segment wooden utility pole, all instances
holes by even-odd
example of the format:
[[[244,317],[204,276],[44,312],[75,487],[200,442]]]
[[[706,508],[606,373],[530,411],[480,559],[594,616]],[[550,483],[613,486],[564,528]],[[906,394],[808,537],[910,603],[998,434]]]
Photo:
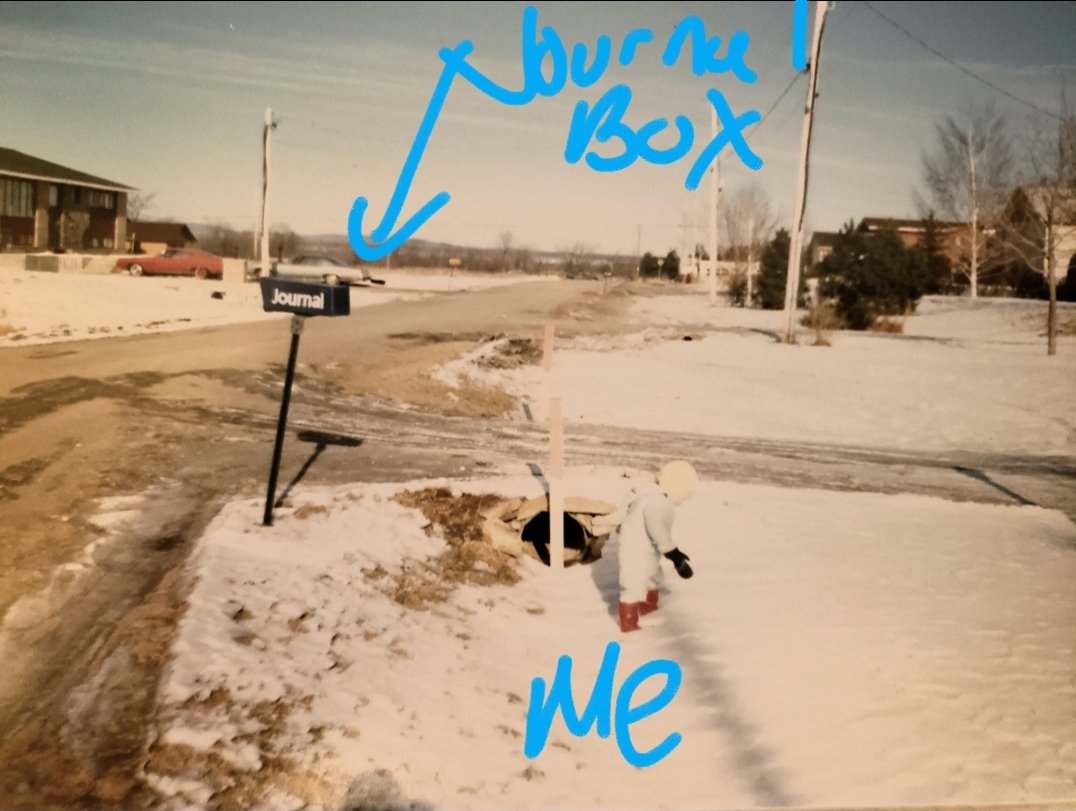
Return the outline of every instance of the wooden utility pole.
[[[818,68],[822,35],[828,0],[815,0],[815,19],[810,66],[810,76],[801,141],[801,151],[795,205],[795,210],[787,268],[785,304],[786,322],[784,338],[786,343],[792,343],[794,339],[795,316],[798,299],[803,232],[803,226],[808,184],[808,165],[815,99],[817,95]]]
[[[635,278],[639,279],[641,275],[641,222],[637,226],[637,262]]]
[[[268,213],[269,199],[269,177],[271,132],[273,128],[271,108],[267,107],[265,111],[265,118],[263,134],[263,179],[261,225],[260,230],[261,237],[260,252],[261,274],[264,278],[270,275],[271,265],[271,258],[269,248]]]
[[[720,189],[719,162],[716,157],[711,167],[710,211],[709,222],[710,248],[710,265],[708,290],[709,296],[709,303],[711,307],[716,305],[716,282],[718,251],[718,204]],[[717,140],[718,125],[716,109],[711,105],[711,140]]]
[[[543,365],[545,369],[549,394],[549,461],[547,473],[549,517],[549,564],[552,570],[564,569],[564,494],[563,490],[564,460],[564,441],[562,403],[553,359],[555,338],[555,327],[551,323],[545,327],[543,351]]]

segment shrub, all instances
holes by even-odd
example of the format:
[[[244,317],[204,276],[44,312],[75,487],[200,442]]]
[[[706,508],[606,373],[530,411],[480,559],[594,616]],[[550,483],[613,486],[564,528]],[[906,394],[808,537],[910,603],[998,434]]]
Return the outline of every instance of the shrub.
[[[745,272],[741,271],[735,271],[730,278],[729,291],[730,300],[733,306],[744,307],[746,303],[747,295],[747,276]]]
[[[819,266],[821,296],[833,303],[837,313],[849,329],[868,330],[879,316],[902,315],[913,312],[924,287],[924,252],[907,249],[896,232],[891,230],[870,234],[857,230],[849,223],[839,235],[832,252]]]
[[[1076,302],[1076,270],[1070,270],[1062,282],[1057,285],[1057,298],[1059,301]]]
[[[764,248],[760,260],[760,267],[756,288],[753,294],[753,301],[763,309],[772,310],[784,309],[784,305],[788,260],[790,248],[790,235],[786,229],[780,229]],[[798,294],[799,298],[797,306],[802,306],[806,285],[805,275],[801,275]]]
[[[828,332],[842,329],[846,326],[830,302],[822,302],[811,307],[808,313],[801,318],[800,324],[811,328],[815,331],[815,346],[831,346],[828,336]]]
[[[1007,288],[1011,296],[1018,298],[1045,300],[1049,298],[1049,287],[1044,275],[1023,264],[1014,264],[1004,269],[1001,275],[1000,283]]]

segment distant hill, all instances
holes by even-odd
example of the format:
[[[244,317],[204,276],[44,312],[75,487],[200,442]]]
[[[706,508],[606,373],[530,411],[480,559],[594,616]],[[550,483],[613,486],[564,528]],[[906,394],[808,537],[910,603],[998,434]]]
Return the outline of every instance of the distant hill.
[[[497,271],[507,269],[536,272],[540,269],[551,269],[571,274],[579,272],[608,271],[619,274],[634,272],[637,258],[614,254],[603,254],[575,251],[545,251],[517,248],[507,251],[494,247],[478,247],[411,238],[384,263],[400,267],[449,267],[449,259],[460,259],[459,266],[470,270]],[[282,234],[270,232],[271,252],[287,256],[305,252],[325,254],[349,263],[364,264],[357,261],[347,237],[341,234]],[[222,256],[252,258],[255,250],[253,232],[215,224],[194,224],[189,226],[202,249]]]

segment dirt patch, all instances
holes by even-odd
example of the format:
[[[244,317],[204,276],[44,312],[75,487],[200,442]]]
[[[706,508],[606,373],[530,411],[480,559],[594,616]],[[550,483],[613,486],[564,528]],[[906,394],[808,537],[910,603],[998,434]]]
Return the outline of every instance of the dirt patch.
[[[486,333],[474,332],[399,332],[389,334],[387,337],[393,340],[410,341],[417,344],[426,345],[453,342],[475,342],[480,343],[494,339]]]
[[[497,369],[510,369],[525,365],[531,365],[538,364],[542,358],[542,348],[538,341],[528,338],[513,337],[507,339],[497,347],[496,351],[477,360],[477,365],[484,368]]]
[[[324,514],[328,514],[328,508],[322,505],[303,505],[294,510],[293,517],[304,520],[314,515]]]
[[[554,309],[554,314],[557,318],[588,321],[604,319],[617,314],[621,312],[629,295],[627,288],[623,287],[616,287],[604,294],[599,291],[588,291],[574,300],[562,303]]]
[[[147,597],[123,618],[95,654],[86,672],[91,676],[66,696],[60,695],[61,712],[49,712],[13,729],[0,746],[0,762],[5,763],[0,780],[0,808],[79,807],[112,808],[150,808],[159,798],[141,777],[149,720],[153,712],[158,674],[170,647],[178,617],[182,610],[182,582],[176,570],[163,578]]]
[[[452,415],[491,418],[503,416],[515,408],[516,402],[512,396],[499,389],[484,387],[468,383],[454,388],[434,379],[429,374],[436,368],[460,357],[480,345],[480,341],[449,340],[444,342],[422,343],[401,347],[394,352],[391,364],[360,357],[332,371],[332,380],[351,394],[365,394],[405,403],[437,413]]]

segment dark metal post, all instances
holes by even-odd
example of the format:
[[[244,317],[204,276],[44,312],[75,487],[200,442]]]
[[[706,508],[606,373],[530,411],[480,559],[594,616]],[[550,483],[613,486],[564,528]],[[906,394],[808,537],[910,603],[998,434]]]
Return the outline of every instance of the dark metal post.
[[[263,525],[271,527],[276,486],[284,439],[291,392],[300,338],[303,329],[304,317],[299,315],[293,315],[291,323],[291,330],[292,336],[275,442],[271,466],[267,497],[265,507]]]

